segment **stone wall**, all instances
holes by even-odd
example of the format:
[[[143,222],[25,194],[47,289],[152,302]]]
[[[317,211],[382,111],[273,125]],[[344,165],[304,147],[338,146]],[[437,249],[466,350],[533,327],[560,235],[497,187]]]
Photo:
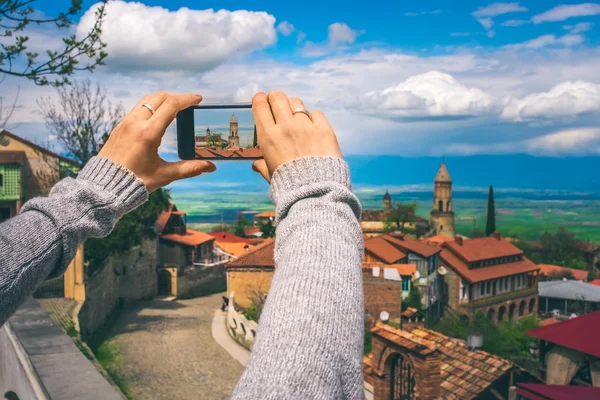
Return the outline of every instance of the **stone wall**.
[[[230,297],[233,292],[235,295],[236,303],[243,308],[248,308],[252,303],[253,292],[259,290],[264,293],[268,293],[274,272],[274,270],[254,269],[235,270],[228,269],[227,273],[228,277],[228,292]]]
[[[93,276],[88,276],[85,283],[86,299],[79,313],[79,321],[82,337],[86,340],[98,330],[112,312],[119,307],[123,307],[128,302],[151,299],[157,296],[156,245],[156,239],[146,239],[142,243],[126,252],[113,255],[108,258],[103,267],[96,270]]]
[[[448,296],[447,301],[448,306],[454,310],[458,310],[459,305],[460,291],[460,283],[461,279],[455,271],[448,267],[446,267],[447,273],[444,277],[444,284],[446,285],[445,292]]]
[[[400,318],[402,301],[402,281],[397,281],[387,280],[383,278],[383,271],[380,270],[379,276],[373,276],[373,269],[363,269],[363,284],[365,303],[365,313],[368,314],[373,318],[378,319],[381,312],[385,311],[389,313],[391,319]]]
[[[176,294],[179,299],[203,296],[215,293],[224,292],[227,290],[227,279],[224,264],[212,266],[189,266],[183,267],[177,279],[177,290]]]

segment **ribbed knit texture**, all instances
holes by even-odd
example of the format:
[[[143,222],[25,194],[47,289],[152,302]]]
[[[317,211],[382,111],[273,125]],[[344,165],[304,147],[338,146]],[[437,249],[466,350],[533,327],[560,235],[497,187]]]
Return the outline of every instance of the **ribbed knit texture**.
[[[276,269],[259,325],[251,357],[244,373],[234,391],[232,399],[364,399],[362,369],[364,313],[361,265],[363,246],[363,237],[358,221],[361,211],[360,203],[351,191],[348,166],[343,160],[330,157],[306,157],[292,160],[279,167],[271,179],[271,195],[276,207],[277,226],[275,256]]]
[[[4,323],[23,301],[34,292],[36,287],[45,279],[60,276],[73,258],[79,244],[89,237],[104,237],[110,233],[118,219],[147,200],[148,194],[142,181],[127,169],[103,158],[94,157],[87,163],[76,179],[66,178],[53,187],[49,197],[32,199],[23,206],[19,215],[0,224],[0,326]]]

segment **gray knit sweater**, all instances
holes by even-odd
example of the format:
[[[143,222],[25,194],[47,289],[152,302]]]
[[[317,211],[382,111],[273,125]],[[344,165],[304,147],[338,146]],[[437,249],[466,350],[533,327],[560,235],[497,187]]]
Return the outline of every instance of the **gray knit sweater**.
[[[358,221],[361,209],[360,203],[351,191],[349,172],[346,163],[340,159],[327,157],[306,157],[292,160],[281,166],[274,174],[271,185],[271,194],[277,213],[276,270],[259,326],[251,358],[233,394],[233,399],[364,399],[361,368],[363,345],[363,299],[361,266],[363,240]],[[4,323],[45,278],[60,276],[74,256],[78,245],[89,237],[103,237],[109,234],[120,217],[146,201],[148,194],[142,182],[126,169],[106,159],[95,157],[84,167],[77,179],[65,178],[54,187],[49,197],[32,199],[24,205],[20,215],[0,224],[0,325]]]

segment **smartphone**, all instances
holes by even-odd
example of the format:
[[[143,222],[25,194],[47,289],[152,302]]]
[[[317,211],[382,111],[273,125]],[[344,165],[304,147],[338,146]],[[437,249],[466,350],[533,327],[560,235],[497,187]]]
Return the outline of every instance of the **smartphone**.
[[[198,159],[216,161],[233,161],[254,160],[262,158],[262,152],[259,145],[256,127],[251,109],[251,102],[241,104],[209,104],[193,106],[178,113],[176,118],[178,155],[180,159],[185,160]]]

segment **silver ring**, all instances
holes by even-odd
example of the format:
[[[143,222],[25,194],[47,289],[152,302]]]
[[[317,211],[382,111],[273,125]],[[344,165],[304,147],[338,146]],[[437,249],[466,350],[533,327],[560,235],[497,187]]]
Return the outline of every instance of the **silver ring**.
[[[146,103],[141,106],[144,107],[148,109],[152,114],[153,116],[155,112],[155,111],[153,107],[150,104]]]
[[[310,118],[310,115],[308,111],[304,108],[297,108],[292,110],[292,114],[294,115],[298,113],[302,113],[306,115]]]

